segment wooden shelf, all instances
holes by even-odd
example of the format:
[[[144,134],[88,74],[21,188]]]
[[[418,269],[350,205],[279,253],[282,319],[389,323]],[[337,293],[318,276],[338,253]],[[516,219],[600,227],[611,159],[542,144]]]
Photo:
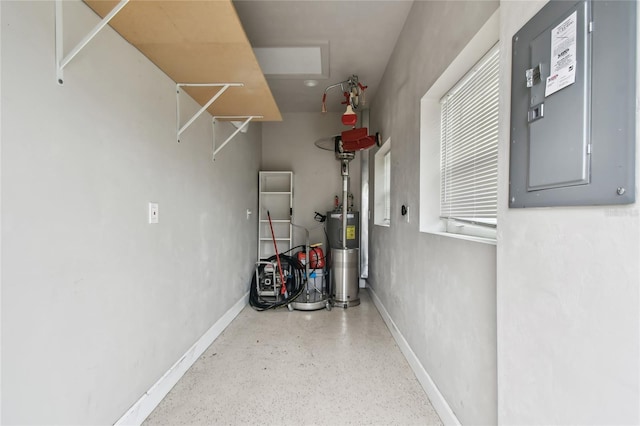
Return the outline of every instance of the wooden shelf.
[[[230,0],[200,1],[174,1],[132,0],[111,20],[109,25],[177,83],[244,83],[244,88],[230,88],[207,111],[214,116],[264,116],[254,121],[281,121],[282,117],[259,65],[236,12]],[[183,89],[203,107],[220,88],[187,87]],[[83,0],[87,5],[103,18],[117,5],[118,0]]]

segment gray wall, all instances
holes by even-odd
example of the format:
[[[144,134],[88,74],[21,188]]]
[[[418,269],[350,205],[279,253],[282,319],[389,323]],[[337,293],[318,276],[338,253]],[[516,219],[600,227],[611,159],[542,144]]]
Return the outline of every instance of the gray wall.
[[[497,420],[496,362],[496,246],[419,232],[419,187],[420,99],[467,43],[497,8],[497,2],[454,2],[415,2],[399,39],[371,108],[371,128],[382,133],[383,139],[391,138],[391,226],[388,228],[372,225],[372,235],[369,284],[380,298],[400,331],[462,424],[495,424]],[[407,203],[411,209],[410,223],[403,222],[400,215],[400,205]],[[374,188],[373,155],[371,151],[371,175]]]
[[[190,346],[247,292],[256,252],[256,217],[245,220],[245,209],[257,210],[257,173],[260,161],[261,126],[256,124],[219,153],[218,161],[211,163],[211,117],[201,117],[178,144],[175,139],[175,84],[108,26],[67,66],[64,88],[55,82],[54,2],[2,1],[2,73],[1,114],[2,160],[2,424],[112,424],[180,358]],[[65,2],[65,43],[67,52],[99,19],[81,2]],[[159,202],[159,225],[147,224],[147,202]],[[219,127],[219,139],[233,131],[227,123]],[[185,101],[193,111],[195,103]]]
[[[533,209],[507,209],[511,36],[544,5],[545,1],[502,1],[500,10],[501,82],[498,237],[496,247],[419,233],[416,212],[419,199],[419,100],[497,6],[488,2],[415,2],[371,110],[372,128],[392,139],[392,224],[390,228],[373,226],[370,284],[462,424],[637,424],[640,420],[640,310],[640,216],[638,205]],[[398,217],[399,206],[405,202],[412,206],[412,221],[407,224]],[[640,148],[636,159],[640,165]]]
[[[333,152],[319,149],[313,144],[318,139],[338,134],[348,128],[342,125],[341,119],[342,113],[327,113],[323,114],[317,113],[284,113],[282,122],[263,123],[262,136],[262,170],[292,170],[294,174],[294,223],[310,228],[317,227],[318,223],[314,221],[314,212],[317,211],[323,214],[332,209],[334,196],[338,195],[342,200],[342,188],[341,167]],[[355,195],[354,208],[359,211],[360,187],[360,154],[359,152],[350,164],[350,191]],[[311,231],[311,242],[324,242],[325,238],[321,227]],[[303,233],[294,229],[294,236],[296,245],[305,243]]]
[[[497,261],[498,273],[498,359],[499,419],[501,424],[640,424],[640,310],[640,211],[638,205],[534,209],[507,209],[511,38],[546,2],[531,2],[502,2],[501,7],[501,72],[504,77],[501,83],[501,123],[499,170],[499,217]],[[636,142],[636,167],[640,166],[640,151]],[[636,188],[640,188],[640,174],[636,168]],[[594,141],[594,152],[597,152],[599,141]]]
[[[216,164],[210,161],[211,130],[208,118],[200,119],[178,145],[174,140],[175,84],[107,27],[67,68],[64,88],[55,84],[53,2],[4,2],[0,2],[2,65],[1,104],[2,423],[112,424],[219,318],[246,292],[256,251],[256,217],[245,220],[245,209],[257,210],[257,172],[262,159],[264,169],[292,169],[296,174],[296,218],[313,226],[313,210],[327,209],[340,187],[338,163],[331,153],[316,150],[313,140],[342,130],[338,115],[284,114],[285,122],[254,125],[220,153]],[[499,175],[499,222],[497,247],[418,232],[420,98],[497,7],[495,2],[415,2],[371,109],[371,129],[392,138],[392,227],[372,226],[370,284],[462,424],[639,423],[640,351],[640,214],[637,206],[508,210],[507,206],[510,38],[545,2],[501,2],[501,141]],[[65,1],[67,49],[97,22],[96,16],[83,4]],[[160,224],[147,225],[147,202],[160,203]],[[411,223],[402,222],[397,211],[404,202],[411,207]],[[219,138],[232,131],[221,124]],[[357,158],[351,173],[359,177]]]

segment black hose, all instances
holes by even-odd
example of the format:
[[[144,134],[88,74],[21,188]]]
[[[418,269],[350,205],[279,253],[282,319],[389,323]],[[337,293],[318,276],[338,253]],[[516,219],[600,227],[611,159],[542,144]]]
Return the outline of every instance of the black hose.
[[[298,245],[284,252],[281,253],[283,254],[287,254],[299,248],[305,249],[306,246],[304,245]],[[274,258],[275,260],[275,257]]]
[[[305,290],[305,267],[295,258],[284,254],[280,254],[280,260],[283,270],[283,274],[288,271],[286,276],[284,285],[286,285],[288,297],[278,301],[263,300],[258,293],[258,284],[256,281],[256,274],[259,278],[263,274],[265,265],[261,263],[258,267],[257,274],[254,273],[251,284],[249,302],[252,307],[258,311],[263,311],[269,309],[274,309],[286,306],[298,297]],[[278,256],[274,255],[265,260],[271,262],[276,260]]]

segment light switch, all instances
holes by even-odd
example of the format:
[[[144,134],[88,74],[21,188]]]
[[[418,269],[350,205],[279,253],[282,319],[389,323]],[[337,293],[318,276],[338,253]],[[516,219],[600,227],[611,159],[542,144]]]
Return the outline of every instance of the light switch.
[[[401,215],[405,223],[410,223],[410,210],[408,205],[402,205],[401,208]]]
[[[158,223],[159,219],[159,208],[157,203],[149,203],[149,223],[152,224]]]

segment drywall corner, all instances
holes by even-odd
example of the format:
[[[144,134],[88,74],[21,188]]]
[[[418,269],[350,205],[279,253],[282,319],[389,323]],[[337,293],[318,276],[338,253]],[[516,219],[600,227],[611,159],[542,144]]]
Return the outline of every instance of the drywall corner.
[[[640,303],[640,211],[638,203],[622,206],[595,206],[508,209],[511,77],[511,37],[548,2],[543,0],[526,2],[502,1],[501,6],[501,36],[504,48],[501,54],[501,109],[499,163],[499,221],[497,249],[498,401],[498,424],[638,424],[640,419],[640,314],[638,307]],[[640,173],[636,173],[636,189],[640,186]],[[640,159],[638,145],[636,137],[636,158]],[[596,2],[613,5],[624,2]]]

